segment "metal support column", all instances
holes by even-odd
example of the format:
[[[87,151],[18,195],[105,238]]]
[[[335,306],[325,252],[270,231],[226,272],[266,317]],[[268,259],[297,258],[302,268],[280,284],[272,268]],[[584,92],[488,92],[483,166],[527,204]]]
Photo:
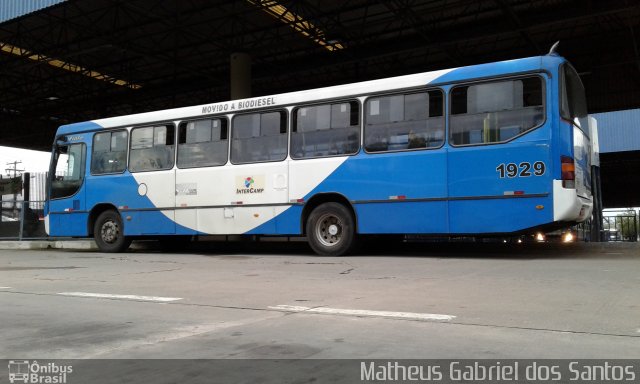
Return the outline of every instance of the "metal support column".
[[[251,97],[251,55],[244,53],[233,53],[230,57],[230,99],[233,100]]]

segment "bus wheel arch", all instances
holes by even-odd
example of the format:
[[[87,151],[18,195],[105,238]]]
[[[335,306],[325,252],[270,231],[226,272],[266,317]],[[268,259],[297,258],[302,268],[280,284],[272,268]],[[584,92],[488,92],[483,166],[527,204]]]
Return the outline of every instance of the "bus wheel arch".
[[[94,236],[94,227],[97,219],[103,212],[108,210],[112,210],[117,212],[117,208],[112,204],[102,203],[103,204],[98,204],[91,209],[87,222],[87,232],[89,236]]]
[[[339,203],[345,206],[351,213],[354,222],[356,234],[358,230],[358,222],[356,213],[354,208],[350,201],[343,195],[339,193],[323,193],[315,195],[304,204],[301,220],[302,233],[306,235],[307,227],[307,221],[312,211],[321,204],[331,202]]]
[[[357,243],[357,223],[355,211],[350,203],[343,195],[335,194],[324,194],[315,196],[304,206],[302,217],[303,233],[307,235],[308,242],[312,249],[318,254],[328,256],[341,256],[349,253],[353,250]]]
[[[91,230],[91,234],[94,238],[98,247],[101,252],[112,253],[116,253],[125,251],[131,243],[131,238],[124,236],[124,224],[121,216],[117,209],[111,205],[105,204],[102,207],[96,206],[91,212],[89,221]]]

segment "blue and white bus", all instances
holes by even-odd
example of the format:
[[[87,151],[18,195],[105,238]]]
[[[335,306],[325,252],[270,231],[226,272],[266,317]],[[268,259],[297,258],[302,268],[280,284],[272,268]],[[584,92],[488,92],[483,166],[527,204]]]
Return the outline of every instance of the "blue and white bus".
[[[193,237],[210,235],[305,236],[314,251],[322,255],[342,255],[350,252],[360,236],[372,234],[421,234],[439,236],[477,236],[521,234],[573,225],[590,217],[592,209],[590,166],[590,144],[584,88],[574,68],[562,56],[549,55],[443,70],[309,90],[95,120],[60,126],[54,140],[45,223],[50,236],[94,237],[102,252],[123,252],[133,239],[167,236]]]

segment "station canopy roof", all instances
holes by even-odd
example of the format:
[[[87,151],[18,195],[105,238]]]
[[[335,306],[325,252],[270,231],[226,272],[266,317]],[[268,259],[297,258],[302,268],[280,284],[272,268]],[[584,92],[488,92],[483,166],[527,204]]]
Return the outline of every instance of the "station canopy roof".
[[[561,41],[559,52],[574,64],[586,86],[590,113],[640,107],[640,1],[510,0],[475,1],[459,0],[414,1],[410,0],[373,1],[361,0],[329,1],[221,0],[70,0],[0,24],[0,144],[36,149],[50,148],[56,126],[67,123],[111,116],[229,100],[230,54],[243,51],[252,57],[252,93],[256,96],[508,59],[546,54],[555,41]]]

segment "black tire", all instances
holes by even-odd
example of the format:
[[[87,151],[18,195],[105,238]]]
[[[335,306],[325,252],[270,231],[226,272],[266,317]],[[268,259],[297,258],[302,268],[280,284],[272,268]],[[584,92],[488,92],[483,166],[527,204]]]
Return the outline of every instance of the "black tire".
[[[131,243],[131,239],[124,236],[124,226],[120,214],[113,210],[107,210],[99,215],[94,225],[94,238],[98,247],[101,252],[110,253],[117,253],[125,251]]]
[[[342,256],[347,254],[353,250],[356,244],[356,237],[354,219],[349,209],[339,203],[330,202],[321,204],[312,211],[307,220],[306,231],[308,242],[313,251],[322,256]]]

